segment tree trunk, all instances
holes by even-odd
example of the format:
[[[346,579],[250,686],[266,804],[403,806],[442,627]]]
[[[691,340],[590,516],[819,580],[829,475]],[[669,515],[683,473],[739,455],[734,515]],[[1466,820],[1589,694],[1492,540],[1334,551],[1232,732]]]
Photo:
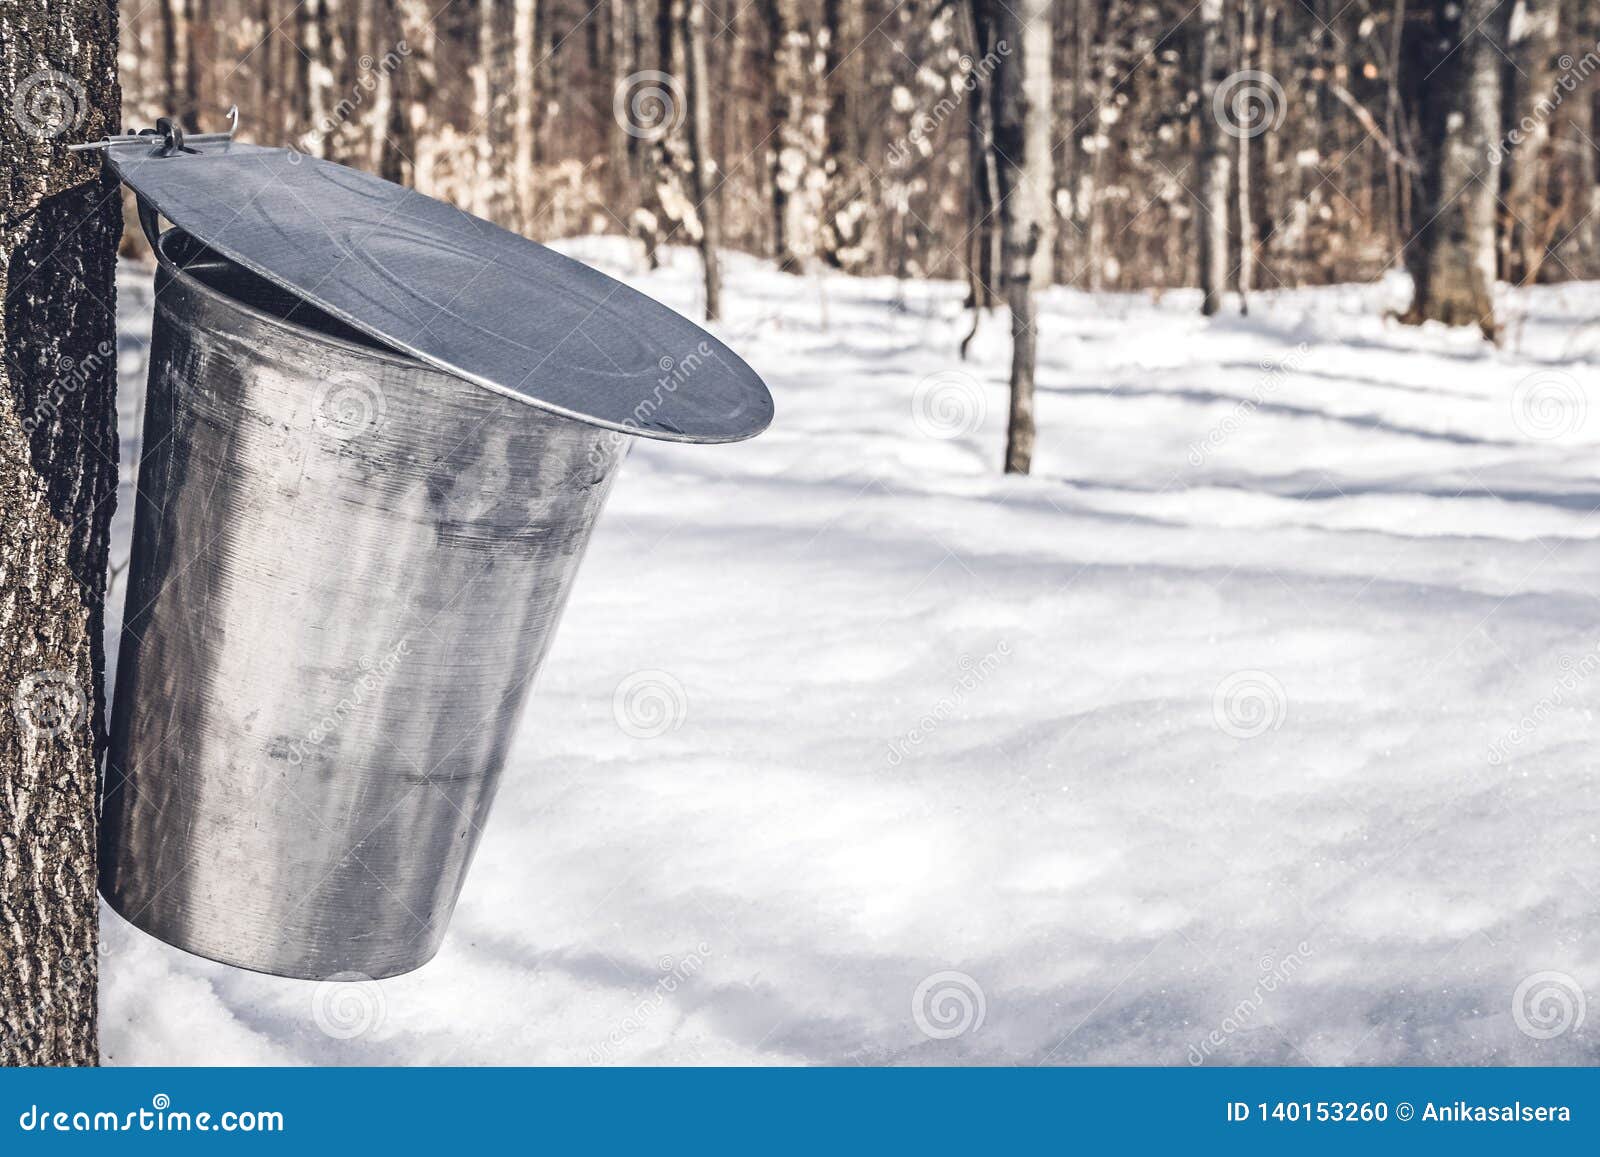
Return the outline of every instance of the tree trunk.
[[[477,216],[489,218],[493,207],[493,183],[495,166],[494,97],[491,72],[496,52],[496,0],[478,0],[477,49],[473,73],[473,89],[474,145],[477,164],[471,184],[471,209]]]
[[[854,183],[856,150],[851,147],[849,128],[849,95],[843,32],[848,13],[843,0],[822,0],[823,84],[826,96],[823,165],[822,218],[819,242],[820,255],[825,263],[835,269],[848,268],[847,250],[858,250],[865,218],[852,213],[852,203],[860,194]]]
[[[1216,96],[1226,73],[1225,55],[1222,49],[1222,0],[1201,0],[1199,7],[1198,63],[1197,70],[1201,85],[1197,114],[1199,119],[1198,166],[1198,195],[1200,212],[1196,216],[1203,315],[1210,316],[1219,312],[1227,281],[1229,157],[1222,118],[1216,105]]]
[[[1509,124],[1517,135],[1503,155],[1506,219],[1502,235],[1504,249],[1502,267],[1507,280],[1518,285],[1534,281],[1544,260],[1545,225],[1553,208],[1547,196],[1547,153],[1557,101],[1562,95],[1556,84],[1560,3],[1556,0],[1517,0],[1511,15],[1509,34],[1511,59],[1503,71],[1509,90]]]
[[[790,0],[761,0],[762,15],[767,29],[770,133],[768,155],[772,202],[773,255],[780,272],[799,273],[804,267],[794,243],[793,206],[803,168],[803,147],[800,123],[803,108],[804,68],[802,52],[794,42],[797,34]]]
[[[1495,265],[1495,199],[1498,183],[1497,146],[1500,134],[1500,55],[1492,41],[1498,0],[1430,0],[1406,29],[1403,84],[1418,123],[1416,139],[1421,158],[1413,217],[1416,226],[1404,254],[1415,287],[1412,303],[1402,320],[1414,324],[1433,319],[1449,325],[1476,325],[1491,339],[1497,334],[1492,299]]]
[[[96,765],[104,746],[102,629],[109,527],[116,491],[114,262],[121,221],[120,198],[97,153],[68,154],[62,144],[118,131],[115,7],[90,0],[8,8],[0,50],[0,146],[8,177],[0,186],[0,291],[5,302],[0,367],[0,851],[0,1065],[94,1065],[97,1061]]]
[[[536,0],[513,0],[513,142],[513,184],[517,225],[526,235],[532,236],[534,220],[534,151],[537,90],[535,80],[537,53]]]
[[[1011,310],[1013,349],[1005,472],[1028,474],[1034,449],[1034,380],[1037,345],[1036,307],[1033,292],[1035,272],[1042,256],[1048,261],[1045,217],[1051,180],[1050,115],[1052,107],[1050,74],[1051,50],[1051,0],[978,0],[977,18],[986,23],[988,43],[1011,45],[1011,52],[998,58],[992,81],[993,139],[999,179],[1001,230],[1001,285]]]
[[[637,159],[638,138],[626,131],[614,116],[609,131],[609,155],[612,214],[626,222],[626,205],[637,200],[636,187],[638,178]],[[626,80],[636,69],[634,56],[636,11],[633,0],[609,0],[609,69],[613,93],[626,86]]]
[[[993,149],[991,82],[977,63],[987,58],[993,47],[989,40],[992,30],[985,19],[970,10],[974,68],[972,80],[975,88],[963,105],[966,116],[968,168],[967,173],[967,259],[965,263],[969,278],[970,305],[974,310],[974,335],[977,327],[977,312],[996,305],[1000,234],[996,214],[999,197],[995,154]]]
[[[720,240],[720,224],[715,195],[716,177],[715,164],[710,155],[710,110],[708,65],[702,3],[698,0],[676,0],[680,6],[680,25],[686,69],[687,124],[693,201],[700,226],[699,244],[703,260],[706,320],[714,321],[720,318],[720,277],[718,251]]]
[[[1250,294],[1253,284],[1255,239],[1251,197],[1251,174],[1250,155],[1253,133],[1240,132],[1237,139],[1237,173],[1236,178],[1238,210],[1239,261],[1236,279],[1241,315],[1248,315]],[[1254,6],[1252,0],[1240,0],[1238,61],[1240,70],[1246,72],[1253,68]]]

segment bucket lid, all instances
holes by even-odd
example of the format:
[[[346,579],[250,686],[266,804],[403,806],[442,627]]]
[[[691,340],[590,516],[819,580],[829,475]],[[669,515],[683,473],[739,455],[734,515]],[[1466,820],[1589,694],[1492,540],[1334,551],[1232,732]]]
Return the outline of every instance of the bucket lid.
[[[439,201],[370,174],[287,150],[232,142],[199,144],[169,155],[153,140],[110,144],[107,157],[120,179],[182,230],[217,252],[399,351],[498,394],[598,426],[662,440],[709,443],[742,440],[763,431],[774,408],[765,385],[743,360],[703,329],[656,301],[579,262]]]

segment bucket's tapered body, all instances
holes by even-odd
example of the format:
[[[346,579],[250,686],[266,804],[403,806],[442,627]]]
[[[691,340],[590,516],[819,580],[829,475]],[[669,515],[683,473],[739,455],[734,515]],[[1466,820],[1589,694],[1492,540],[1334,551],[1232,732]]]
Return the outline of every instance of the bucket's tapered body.
[[[198,954],[260,971],[315,979],[353,971],[380,978],[416,968],[436,952],[494,796],[520,710],[547,647],[628,438],[518,403],[381,347],[213,254],[171,252],[187,242],[172,232],[163,238],[126,617],[116,679],[102,821],[102,892],[125,918],[164,940]],[[175,270],[173,257],[198,258],[187,273]]]

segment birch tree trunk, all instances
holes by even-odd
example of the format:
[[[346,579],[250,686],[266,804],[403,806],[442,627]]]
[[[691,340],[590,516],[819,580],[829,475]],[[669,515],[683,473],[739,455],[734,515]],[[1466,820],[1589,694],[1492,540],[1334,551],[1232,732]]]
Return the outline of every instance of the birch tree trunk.
[[[993,137],[1000,196],[1002,289],[1010,307],[1013,348],[1005,469],[1007,473],[1029,473],[1035,440],[1034,383],[1037,347],[1037,320],[1033,289],[1036,266],[1049,255],[1044,217],[1051,185],[1050,114],[1052,107],[1050,75],[1051,49],[1051,0],[978,0],[977,18],[986,23],[989,43],[1009,45],[1010,52],[999,56],[992,80]]]
[[[1404,63],[1406,89],[1419,124],[1417,139],[1422,156],[1413,215],[1416,229],[1404,253],[1414,286],[1413,302],[1401,320],[1414,324],[1433,319],[1449,325],[1477,325],[1491,340],[1497,333],[1492,300],[1496,254],[1494,214],[1498,184],[1497,143],[1500,135],[1501,57],[1491,39],[1498,0],[1432,0],[1407,30]]]
[[[1199,131],[1197,164],[1200,211],[1196,216],[1202,299],[1201,313],[1209,317],[1220,310],[1227,281],[1229,158],[1222,119],[1216,106],[1216,96],[1226,70],[1225,55],[1222,49],[1222,0],[1201,0],[1199,7],[1199,50],[1197,68],[1201,83],[1198,109]]]
[[[708,66],[702,5],[699,0],[678,0],[686,76],[687,122],[691,180],[694,209],[699,221],[699,245],[703,260],[706,320],[713,321],[720,318],[720,272],[718,254],[720,223],[715,196],[716,166],[710,154],[710,111]]]
[[[470,183],[472,212],[481,217],[488,217],[492,210],[492,176],[494,169],[494,108],[491,72],[496,52],[496,0],[478,0],[477,59],[473,67],[473,114],[475,125],[474,137],[477,162],[474,178]]]
[[[0,48],[0,153],[7,171],[0,188],[0,294],[4,300],[0,368],[0,992],[0,1065],[92,1065],[97,1063],[96,763],[104,744],[102,627],[109,526],[116,489],[114,260],[121,223],[120,197],[97,154],[68,154],[63,143],[117,132],[116,8],[93,0],[8,7]]]

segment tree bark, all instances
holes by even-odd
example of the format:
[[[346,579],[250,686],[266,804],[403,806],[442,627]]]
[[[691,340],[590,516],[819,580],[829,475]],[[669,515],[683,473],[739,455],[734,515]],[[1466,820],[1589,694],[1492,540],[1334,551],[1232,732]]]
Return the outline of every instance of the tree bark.
[[[63,0],[8,9],[0,50],[0,151],[8,171],[0,189],[0,287],[5,302],[0,367],[0,861],[0,1064],[92,1065],[97,1063],[96,767],[104,746],[102,629],[109,526],[116,490],[114,261],[121,224],[120,196],[97,154],[68,154],[65,144],[118,131],[115,7],[92,0]]]
[[[471,185],[472,211],[478,216],[488,218],[492,212],[495,163],[494,98],[491,73],[496,53],[496,0],[478,0],[477,58],[473,68],[473,89],[474,143],[477,165]]]
[[[1250,153],[1253,135],[1242,131],[1237,137],[1237,172],[1236,177],[1238,212],[1239,262],[1236,279],[1241,315],[1249,315],[1249,294],[1252,290],[1255,259],[1255,242],[1251,192],[1251,174]],[[1254,45],[1254,6],[1252,0],[1239,0],[1239,42],[1238,61],[1241,72],[1251,70]]]
[[[687,130],[694,209],[700,224],[699,245],[703,262],[706,320],[713,321],[720,319],[720,272],[718,255],[720,224],[715,195],[716,180],[715,165],[710,152],[710,103],[708,87],[709,76],[702,4],[697,0],[677,0],[680,7],[680,25],[686,70]]]
[[[990,80],[979,66],[993,48],[988,39],[992,31],[986,21],[970,11],[972,25],[971,32],[974,89],[963,105],[966,116],[968,166],[967,171],[967,268],[969,279],[970,305],[975,312],[973,330],[975,335],[978,320],[976,312],[994,307],[998,298],[996,287],[998,277],[1000,236],[996,214],[999,199],[998,180],[992,136],[992,107]]]
[[[1431,0],[1407,25],[1403,64],[1406,97],[1419,125],[1415,138],[1422,156],[1413,212],[1414,232],[1404,253],[1414,283],[1413,301],[1401,320],[1414,324],[1433,319],[1452,326],[1476,325],[1491,339],[1497,335],[1492,298],[1496,252],[1494,216],[1498,183],[1497,145],[1500,137],[1500,55],[1491,38],[1502,26],[1495,23],[1498,0]]]
[[[1510,60],[1503,71],[1509,90],[1509,125],[1519,136],[1504,153],[1502,165],[1507,216],[1502,234],[1503,252],[1501,267],[1507,280],[1518,285],[1534,281],[1544,261],[1544,226],[1553,208],[1547,195],[1548,151],[1559,92],[1556,83],[1560,3],[1556,0],[1517,0],[1509,22]]]
[[[1197,70],[1201,84],[1197,115],[1199,119],[1198,166],[1198,194],[1200,211],[1196,216],[1202,296],[1201,313],[1209,317],[1220,310],[1227,282],[1229,158],[1224,127],[1214,99],[1225,76],[1226,62],[1222,46],[1222,0],[1201,0],[1198,11],[1199,23]]]
[[[760,0],[768,38],[769,115],[772,123],[768,156],[772,203],[773,254],[780,272],[800,273],[804,266],[795,246],[793,208],[803,171],[804,155],[802,120],[804,84],[803,52],[797,43],[798,31],[791,7],[793,0]]]
[[[1051,182],[1050,116],[1052,107],[1050,75],[1051,49],[1051,0],[978,0],[977,18],[985,23],[988,42],[996,46],[998,62],[993,74],[991,92],[993,139],[999,181],[1001,230],[1001,286],[1010,307],[1013,345],[1005,471],[1025,474],[1030,472],[1035,439],[1034,382],[1037,347],[1037,321],[1034,291],[1035,272],[1042,256],[1048,262],[1046,213]],[[1010,48],[1004,55],[997,53],[1001,42]]]
[[[534,153],[537,91],[535,77],[537,47],[536,0],[513,0],[513,139],[513,183],[518,228],[531,237],[534,221]]]

